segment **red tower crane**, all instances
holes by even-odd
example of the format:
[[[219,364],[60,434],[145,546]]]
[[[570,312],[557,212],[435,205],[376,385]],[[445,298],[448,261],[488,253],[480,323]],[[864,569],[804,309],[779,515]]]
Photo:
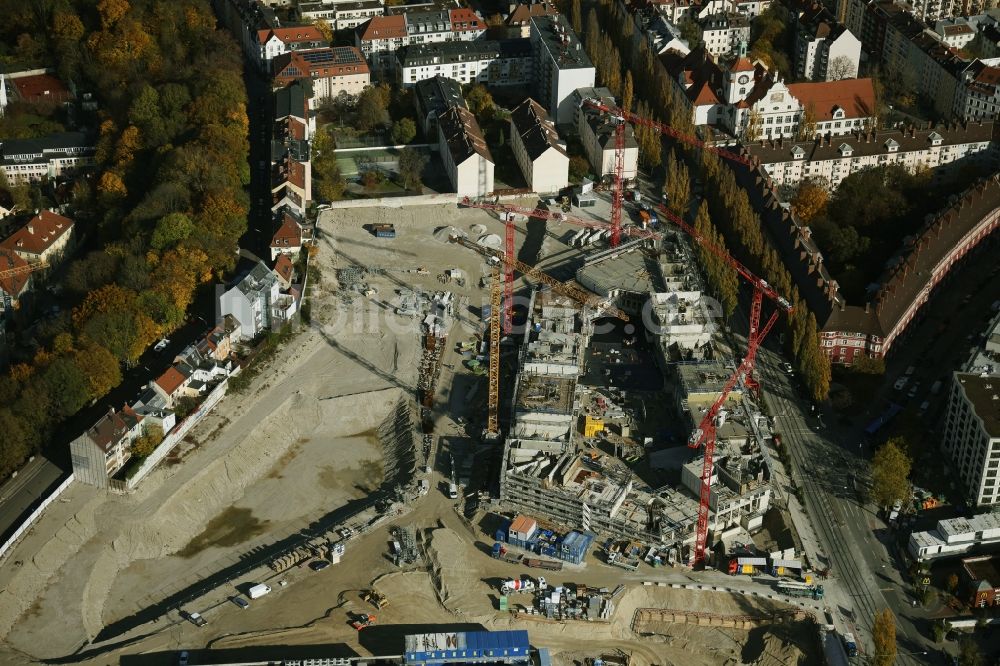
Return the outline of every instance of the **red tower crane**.
[[[611,246],[616,248],[621,239],[621,230],[623,195],[622,185],[623,181],[625,140],[625,123],[649,127],[682,142],[711,151],[727,159],[751,166],[752,162],[733,152],[712,146],[697,138],[681,132],[663,123],[637,115],[621,108],[609,105],[599,99],[587,98],[581,104],[609,115],[615,123],[615,149],[612,200],[611,223],[612,227]]]
[[[741,380],[750,389],[755,390],[759,387],[752,377],[759,345],[777,320],[778,308],[774,311],[764,327],[759,327],[763,296],[767,295],[780,308],[790,313],[792,305],[777,293],[766,281],[757,276],[725,251],[712,243],[677,215],[660,206],[661,213],[680,227],[706,249],[719,257],[741,275],[753,288],[746,356],[726,383],[719,397],[707,412],[688,443],[691,448],[705,447],[700,488],[700,498],[693,566],[704,565],[707,540],[717,421],[730,392]],[[751,161],[733,152],[711,146],[701,140],[681,132],[663,123],[636,115],[626,110],[606,104],[602,100],[587,98],[581,104],[610,115],[615,122],[615,168],[611,218],[612,230],[612,247],[617,246],[620,239],[622,196],[622,178],[624,167],[624,130],[626,122],[651,128],[684,143],[712,151],[724,158],[752,167]]]

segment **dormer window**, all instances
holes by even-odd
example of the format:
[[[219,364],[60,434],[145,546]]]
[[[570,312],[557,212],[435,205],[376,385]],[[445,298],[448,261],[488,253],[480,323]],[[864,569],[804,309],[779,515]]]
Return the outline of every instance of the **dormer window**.
[[[898,152],[899,144],[893,139],[891,138],[886,140],[884,144],[885,147],[888,152],[893,153]]]
[[[933,131],[928,135],[928,139],[932,146],[939,146],[942,144],[943,138],[940,134],[935,131]]]
[[[844,143],[839,146],[838,151],[842,157],[850,157],[853,153],[853,149],[848,143]]]
[[[845,115],[844,110],[835,106],[832,116],[835,119],[843,119]]]
[[[803,159],[805,155],[805,150],[800,146],[797,145],[792,148],[791,153],[794,160]]]

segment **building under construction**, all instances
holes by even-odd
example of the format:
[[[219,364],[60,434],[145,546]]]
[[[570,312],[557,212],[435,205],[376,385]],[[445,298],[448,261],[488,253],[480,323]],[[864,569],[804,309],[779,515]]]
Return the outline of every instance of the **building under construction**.
[[[617,443],[626,438],[627,426],[619,426],[616,434],[611,423],[592,418],[587,402],[605,401],[606,390],[581,383],[592,323],[579,320],[577,309],[550,304],[540,305],[533,300],[529,308],[531,326],[526,326],[522,343],[501,470],[500,497],[504,509],[541,517],[555,524],[658,547],[681,547],[693,543],[698,512],[697,488],[651,488],[628,468],[623,460],[598,449],[598,443]],[[714,473],[713,481],[720,486],[713,495],[711,529],[717,533],[738,525],[752,530],[769,503],[768,474],[758,467],[765,465],[747,440],[754,435],[733,421],[732,427],[721,432],[722,437],[733,435],[737,447],[729,458],[735,463]],[[689,429],[703,398],[710,405],[733,368],[718,362],[698,366],[681,362],[675,375],[684,404],[676,405],[680,424]],[[609,284],[621,268],[657,271],[659,261],[631,253],[610,258],[619,266],[608,265],[587,274]],[[633,289],[638,292],[661,279],[653,275],[643,275]],[[740,391],[732,392],[732,403],[740,403]],[[646,297],[664,292],[655,288],[646,291]],[[622,296],[610,289],[601,295]],[[725,510],[714,516],[719,503]],[[741,480],[734,487],[730,478]],[[640,455],[647,453],[639,443]],[[643,308],[635,302],[633,311]]]

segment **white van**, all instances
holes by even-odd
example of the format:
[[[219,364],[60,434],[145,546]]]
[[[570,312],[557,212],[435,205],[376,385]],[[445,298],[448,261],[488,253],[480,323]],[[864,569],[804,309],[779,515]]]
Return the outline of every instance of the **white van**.
[[[253,600],[260,598],[271,592],[271,588],[265,584],[257,584],[248,589],[248,595],[252,601]]]

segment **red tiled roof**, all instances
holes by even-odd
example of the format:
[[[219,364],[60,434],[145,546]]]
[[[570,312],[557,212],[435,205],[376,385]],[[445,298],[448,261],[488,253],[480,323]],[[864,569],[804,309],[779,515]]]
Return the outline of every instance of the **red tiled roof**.
[[[271,243],[271,247],[285,248],[288,247],[300,247],[302,242],[302,230],[298,223],[289,215],[285,215],[282,224],[273,236]]]
[[[10,297],[15,299],[20,296],[27,284],[30,278],[30,272],[26,271],[19,274],[11,275],[0,278],[0,290],[7,293]],[[5,249],[0,249],[0,271],[4,271],[28,266],[28,262],[24,260],[13,251]]]
[[[66,86],[56,77],[49,74],[40,74],[15,78],[6,80],[14,85],[20,98],[26,101],[40,101],[45,100],[64,101],[72,98],[72,94]]]
[[[552,4],[547,2],[536,2],[528,4],[524,3],[518,4],[508,17],[506,21],[506,25],[526,25],[532,17],[549,15],[552,16],[559,14],[558,8]]]
[[[40,255],[48,249],[61,237],[73,227],[74,222],[70,219],[47,210],[42,211],[0,244],[0,248]]]
[[[309,41],[313,41],[326,42],[325,38],[322,33],[316,26],[307,25],[305,26],[298,26],[258,30],[258,37],[259,43],[264,44],[273,36],[285,43],[291,43]]]
[[[700,105],[715,104],[719,103],[718,97],[716,95],[712,90],[708,82],[704,82],[701,86],[701,88],[693,99],[695,105]]]
[[[290,283],[292,278],[294,267],[292,261],[288,255],[282,254],[278,258],[273,269],[277,275],[287,283]]]
[[[405,15],[395,15],[391,16],[379,16],[373,17],[359,28],[359,37],[361,41],[372,41],[382,39],[390,39],[405,38],[406,34]]]
[[[464,7],[450,10],[449,14],[452,30],[457,32],[479,30],[485,30],[485,24],[473,10]]]
[[[161,375],[155,382],[167,395],[171,396],[179,389],[186,379],[185,375],[180,372],[175,366],[171,366],[168,370]]]
[[[875,114],[875,95],[871,78],[863,79],[846,79],[828,82],[812,82],[787,84],[788,91],[806,108],[812,106],[817,121],[833,120],[833,112],[835,108],[843,109],[846,118],[865,118]]]
[[[363,55],[354,47],[338,47],[335,49],[325,48],[302,51],[293,51],[278,56],[275,60],[275,80],[281,83],[291,80],[310,77],[315,78],[321,77],[326,78],[339,76],[363,74],[369,73],[369,67]],[[309,61],[302,54],[312,54],[322,53],[333,54],[329,60],[317,60]]]
[[[296,140],[304,140],[306,132],[306,125],[296,118],[289,116],[286,123],[288,138]]]
[[[287,181],[301,189],[305,188],[305,169],[302,163],[294,160],[289,160],[288,165],[288,170]]]
[[[743,72],[754,71],[755,68],[752,62],[746,57],[739,57],[730,67],[730,71],[735,72]]]

